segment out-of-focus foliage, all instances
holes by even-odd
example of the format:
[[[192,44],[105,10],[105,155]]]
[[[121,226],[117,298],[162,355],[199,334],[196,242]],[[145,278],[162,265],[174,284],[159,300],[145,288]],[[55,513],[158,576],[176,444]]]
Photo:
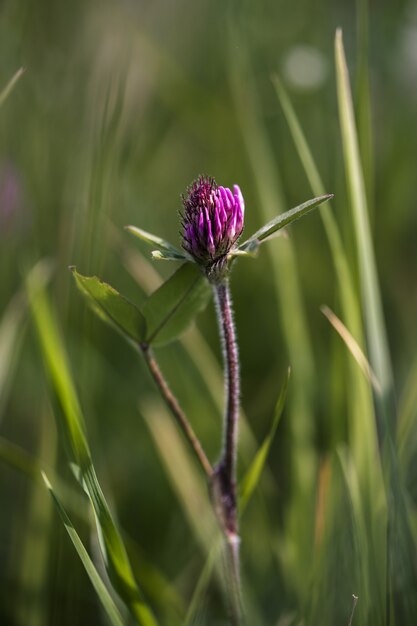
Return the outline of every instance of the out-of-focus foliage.
[[[414,131],[417,100],[417,12],[413,1],[228,2],[77,0],[70,2],[3,0],[0,13],[0,623],[31,626],[107,623],[94,591],[36,470],[42,466],[63,499],[64,507],[101,576],[105,575],[86,501],[75,492],[76,485],[53,417],[60,409],[46,382],[41,353],[27,308],[23,279],[39,259],[49,258],[53,271],[48,288],[70,361],[100,484],[119,523],[137,581],[161,624],[224,624],[224,607],[206,545],[207,505],[205,486],[159,402],[158,395],[139,355],[94,316],[76,290],[68,265],[76,265],[81,274],[101,276],[142,309],[147,298],[176,267],[151,260],[148,248],[122,229],[132,223],[179,246],[180,193],[202,172],[215,176],[220,185],[240,184],[246,203],[244,240],[274,216],[318,194],[335,193],[331,207],[323,206],[262,247],[256,260],[238,258],[233,271],[232,287],[242,366],[242,408],[240,475],[244,476],[271,427],[276,401],[289,364],[292,369],[286,406],[270,449],[267,466],[241,521],[243,584],[249,624],[348,624],[353,593],[359,596],[353,624],[370,626],[384,624],[387,606],[398,626],[411,624],[415,602],[408,586],[414,579],[417,430],[415,426],[417,270],[415,191],[417,135]],[[221,362],[214,312],[211,303],[181,340],[156,349],[161,366],[213,461],[219,454],[222,401]],[[351,206],[367,204],[398,404],[395,439],[384,439],[384,408],[373,399],[371,385],[319,309],[324,303],[334,310],[375,367],[382,330],[369,313],[369,289],[379,289],[364,254],[363,228],[353,221]],[[348,176],[340,131],[333,45],[335,29],[343,28],[365,186],[359,201]],[[8,93],[3,90],[21,66],[26,70]]]

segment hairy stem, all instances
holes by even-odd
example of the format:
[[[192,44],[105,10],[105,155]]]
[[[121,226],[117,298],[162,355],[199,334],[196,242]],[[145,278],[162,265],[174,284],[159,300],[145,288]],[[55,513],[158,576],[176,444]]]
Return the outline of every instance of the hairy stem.
[[[216,305],[220,334],[222,339],[225,374],[226,402],[224,425],[224,444],[222,456],[214,471],[212,483],[212,490],[214,505],[226,539],[225,551],[226,573],[230,595],[229,600],[232,623],[237,626],[242,623],[242,618],[240,586],[239,544],[236,485],[236,466],[240,391],[239,362],[229,285],[227,279],[213,286],[216,301]]]
[[[223,453],[215,472],[219,477],[220,488],[225,500],[226,528],[232,534],[237,533],[236,472],[236,464],[238,429],[240,387],[239,372],[239,363],[229,286],[227,281],[214,285],[220,334],[222,338],[225,373],[226,401],[224,428],[224,442]]]
[[[199,440],[180,405],[170,389],[148,344],[143,344],[140,346],[143,353],[150,372],[165,402],[175,418],[179,426],[183,432],[203,470],[210,480],[213,473],[213,469],[203,449]]]

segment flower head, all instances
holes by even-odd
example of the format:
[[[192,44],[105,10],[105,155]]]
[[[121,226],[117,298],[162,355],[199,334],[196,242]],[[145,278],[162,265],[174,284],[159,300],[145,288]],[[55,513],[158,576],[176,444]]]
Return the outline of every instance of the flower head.
[[[211,269],[225,259],[243,230],[244,216],[244,200],[238,185],[234,185],[233,192],[228,188],[218,186],[213,178],[201,176],[189,187],[187,195],[183,196],[183,248],[194,258],[196,262],[204,266],[209,274]]]

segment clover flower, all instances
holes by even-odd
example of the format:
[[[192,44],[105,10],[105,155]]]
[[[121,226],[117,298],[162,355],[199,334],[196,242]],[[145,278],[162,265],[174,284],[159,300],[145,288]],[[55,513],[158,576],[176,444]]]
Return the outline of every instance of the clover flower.
[[[213,178],[201,176],[189,187],[187,195],[182,196],[184,209],[182,220],[184,229],[182,245],[185,251],[193,257],[195,261],[206,268],[209,276],[215,266],[223,265],[229,252],[242,233],[244,221],[244,200],[238,185],[234,185],[233,192],[228,188],[218,186]]]

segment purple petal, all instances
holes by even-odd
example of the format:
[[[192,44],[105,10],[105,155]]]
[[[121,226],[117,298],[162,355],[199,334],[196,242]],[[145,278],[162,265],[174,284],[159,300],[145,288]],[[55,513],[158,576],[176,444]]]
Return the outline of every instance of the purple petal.
[[[228,211],[230,212],[232,209],[234,205],[234,198],[232,193],[230,189],[228,188],[226,188],[226,192],[228,200]]]
[[[222,207],[222,202],[220,198],[217,203],[214,212],[214,216],[213,220],[214,226],[214,235],[216,243],[217,245],[222,236],[222,231],[223,229],[220,214]]]
[[[210,255],[214,256],[215,252],[215,246],[212,231],[212,226],[210,221],[207,221],[207,248],[210,254]]]
[[[233,185],[234,193],[235,204],[239,206],[243,219],[245,206],[244,202],[244,199],[240,189],[238,185]]]
[[[223,187],[219,187],[220,196],[221,196],[218,201],[219,207],[219,215],[222,226],[222,230],[223,230],[225,225],[227,222],[227,210],[228,200],[225,188]]]
[[[198,232],[201,238],[204,237],[205,227],[205,216],[203,212],[204,211],[201,211],[198,217]]]
[[[228,226],[227,233],[228,236],[231,241],[234,241],[237,231],[237,213],[235,209],[236,208],[234,208],[231,214]]]

